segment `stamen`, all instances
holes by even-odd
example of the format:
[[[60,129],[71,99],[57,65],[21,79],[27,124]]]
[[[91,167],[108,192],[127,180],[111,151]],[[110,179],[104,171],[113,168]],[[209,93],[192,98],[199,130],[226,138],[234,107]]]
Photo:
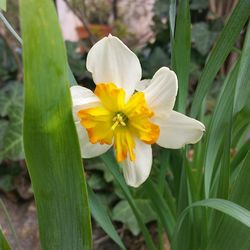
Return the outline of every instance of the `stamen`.
[[[126,122],[128,119],[126,115],[122,113],[118,112],[113,118],[112,120],[114,123],[111,128],[112,130],[116,130],[114,129],[119,125],[123,126],[124,127],[126,126]]]
[[[122,121],[120,121],[120,123],[122,126],[126,126],[126,123]]]
[[[116,120],[116,121],[111,128],[112,130],[116,130],[115,129],[118,125],[120,123],[119,120]]]

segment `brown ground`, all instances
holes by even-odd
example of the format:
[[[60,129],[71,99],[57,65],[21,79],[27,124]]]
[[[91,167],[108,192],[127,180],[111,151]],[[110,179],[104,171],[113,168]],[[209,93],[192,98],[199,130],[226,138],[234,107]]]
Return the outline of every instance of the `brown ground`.
[[[17,200],[16,194],[12,193],[8,193],[6,194],[0,193],[0,197],[5,205],[9,215],[11,219],[11,224],[15,231],[17,236],[17,240],[16,241],[12,231],[9,224],[8,219],[2,207],[0,207],[0,224],[3,229],[3,231],[9,242],[13,250],[40,250],[39,239],[38,226],[37,221],[35,204],[33,198],[31,198],[28,200]],[[98,227],[93,223],[93,250],[117,250],[119,249],[113,241]],[[144,240],[142,236],[136,237],[132,236],[128,231],[121,227],[118,232],[123,239],[123,241],[129,250],[145,250]],[[18,243],[20,247],[18,249]]]
[[[35,205],[33,200],[29,201],[22,202],[18,202],[12,201],[3,195],[0,196],[4,203],[10,216],[12,225],[16,232],[18,240],[21,250],[40,250],[37,225],[36,210]],[[11,246],[12,246],[13,250],[18,249],[18,245],[12,232],[6,215],[2,209],[0,209],[0,223],[3,229],[4,233],[8,239]]]

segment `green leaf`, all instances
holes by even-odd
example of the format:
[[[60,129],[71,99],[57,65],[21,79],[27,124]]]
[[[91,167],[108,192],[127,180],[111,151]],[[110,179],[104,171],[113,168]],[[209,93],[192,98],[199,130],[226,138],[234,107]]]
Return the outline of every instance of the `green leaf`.
[[[134,235],[138,235],[141,231],[136,218],[127,200],[123,200],[119,202],[118,202],[113,209],[112,214],[112,218],[113,220],[121,222],[125,224],[128,228]],[[146,224],[147,223],[156,220],[156,215],[151,206],[149,200],[141,199],[135,199],[134,201],[136,205],[139,210],[144,223]]]
[[[6,0],[0,0],[0,10],[6,11]]]
[[[217,157],[220,157],[219,152],[219,148],[223,147],[222,142],[224,135],[227,130],[225,132],[225,126],[228,126],[231,121],[232,111],[231,105],[234,100],[234,94],[235,84],[237,79],[237,75],[239,67],[239,63],[237,62],[233,69],[229,74],[227,78],[224,83],[224,87],[220,96],[217,102],[216,107],[209,126],[206,141],[205,156],[204,160],[205,172],[204,180],[205,190],[205,197],[208,198],[210,194],[210,191],[213,173],[219,168],[219,164],[216,164]]]
[[[240,67],[237,79],[235,99],[235,108],[234,113],[236,113],[242,109],[246,104],[249,100],[250,96],[250,79],[249,75],[250,69],[250,24],[249,22],[244,44],[244,46],[242,52],[240,64]]]
[[[250,211],[230,201],[221,199],[206,199],[208,200],[204,200],[196,202],[192,204],[183,211],[178,220],[177,223],[174,235],[174,239],[172,247],[172,249],[176,249],[176,245],[178,240],[178,234],[181,228],[183,222],[185,218],[188,214],[192,208],[199,207],[207,207],[215,209],[221,212],[230,216],[236,220],[237,220],[243,224],[250,228]],[[224,248],[219,248],[222,249],[226,249]]]
[[[229,191],[230,171],[230,158],[231,134],[232,116],[233,102],[229,105],[228,109],[231,114],[231,118],[229,115],[228,120],[229,118],[228,123],[224,126],[224,130],[226,130],[222,133],[224,134],[222,142],[223,151],[221,157],[221,165],[219,169],[218,189],[216,195],[216,197],[221,198],[228,199]]]
[[[104,207],[95,194],[92,190],[92,189],[88,187],[89,201],[91,211],[92,215],[102,228],[110,237],[112,239],[123,249],[125,249],[125,247],[115,229]]]
[[[185,113],[188,90],[189,73],[190,61],[191,37],[191,22],[189,4],[189,0],[179,1],[178,11],[177,12],[176,27],[174,41],[174,48],[173,52],[174,62],[174,69],[177,75],[178,79],[179,88],[178,92],[177,105],[177,110],[183,113]]]
[[[176,10],[176,0],[170,0],[169,13],[170,30],[171,36],[171,40],[174,39],[175,28]]]
[[[175,220],[174,216],[171,211],[171,210],[168,205],[165,201],[162,196],[156,188],[156,187],[149,179],[143,186],[145,189],[146,193],[148,197],[151,201],[155,211],[160,219],[160,221],[164,227],[170,239],[171,240],[176,221]]]
[[[5,88],[1,89],[0,96],[0,156],[0,163],[3,159],[18,160],[24,158],[23,147],[22,129],[23,101],[23,87],[21,83],[15,82],[10,82]]]
[[[0,249],[3,250],[11,250],[10,246],[9,246],[8,242],[5,237],[2,231],[1,225],[0,227]]]
[[[119,171],[119,166],[114,158],[114,157],[111,151],[110,151],[105,154],[101,156],[101,158],[104,162],[106,166],[112,174],[114,176],[115,180],[121,189],[131,208],[138,222],[138,224],[143,234],[148,249],[155,249],[155,247],[151,237],[148,230],[145,225],[139,209],[138,208],[130,192],[128,187],[125,182],[120,172]]]
[[[208,58],[208,59],[201,76],[199,82],[194,98],[192,106],[191,113],[192,117],[197,117],[201,108],[203,100],[207,93],[218,71],[232,49],[234,44],[236,41],[244,25],[249,18],[250,10],[250,0],[239,0],[234,10],[218,39]]]
[[[41,245],[43,249],[55,250],[84,249],[91,249],[92,244],[91,233],[90,216],[85,178],[83,171],[78,139],[73,119],[69,86],[66,53],[53,2],[49,0],[21,0],[20,5],[23,42],[24,75],[25,89],[24,132],[24,145],[27,164],[35,196],[38,216]]]
[[[250,247],[250,237],[249,239],[250,230],[249,226],[250,214],[245,222],[246,226],[241,223],[236,221],[232,218],[228,217],[224,217],[221,224],[219,225],[218,230],[214,232],[214,237],[211,237],[209,244],[207,249],[212,250],[219,250],[221,249],[234,250],[240,247],[241,250],[248,250]],[[245,158],[245,159],[242,167],[237,179],[232,187],[232,192],[229,199],[247,209],[250,209],[250,198],[249,194],[250,184],[249,180],[250,178],[250,150]]]

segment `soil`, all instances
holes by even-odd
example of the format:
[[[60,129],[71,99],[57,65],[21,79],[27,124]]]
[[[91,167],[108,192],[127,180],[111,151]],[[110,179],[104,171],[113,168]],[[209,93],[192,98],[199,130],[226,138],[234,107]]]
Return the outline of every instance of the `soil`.
[[[0,193],[0,197],[4,204],[11,220],[11,224],[14,229],[16,235],[16,239],[12,230],[6,214],[0,206],[0,225],[2,226],[3,232],[7,238],[13,250],[42,250],[39,243],[39,239],[38,224],[36,214],[36,209],[34,199],[25,200],[18,198],[17,194],[13,192],[14,193]],[[102,229],[93,222],[93,250],[119,250],[119,247],[104,233]],[[142,236],[136,237],[132,235],[123,227],[119,224],[120,228],[117,230],[120,235],[127,249],[132,250],[146,250],[145,244]]]

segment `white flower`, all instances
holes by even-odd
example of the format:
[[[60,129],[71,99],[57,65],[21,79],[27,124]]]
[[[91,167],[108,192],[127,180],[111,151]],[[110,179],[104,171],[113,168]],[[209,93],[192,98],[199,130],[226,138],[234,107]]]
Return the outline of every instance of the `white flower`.
[[[109,35],[98,42],[92,47],[88,54],[87,61],[87,69],[92,73],[93,79],[96,84],[96,88],[94,93],[86,88],[78,86],[71,87],[71,92],[73,104],[73,112],[81,148],[81,153],[83,158],[90,158],[105,153],[113,144],[115,149],[117,161],[122,165],[125,179],[128,185],[137,187],[143,183],[148,177],[150,173],[152,162],[152,153],[151,144],[156,143],[162,147],[175,149],[180,148],[186,144],[198,142],[201,138],[205,129],[204,125],[200,122],[184,115],[173,110],[178,88],[176,74],[172,71],[165,67],[160,68],[155,74],[151,80],[145,80],[141,81],[141,68],[140,63],[135,54],[116,37]]]

